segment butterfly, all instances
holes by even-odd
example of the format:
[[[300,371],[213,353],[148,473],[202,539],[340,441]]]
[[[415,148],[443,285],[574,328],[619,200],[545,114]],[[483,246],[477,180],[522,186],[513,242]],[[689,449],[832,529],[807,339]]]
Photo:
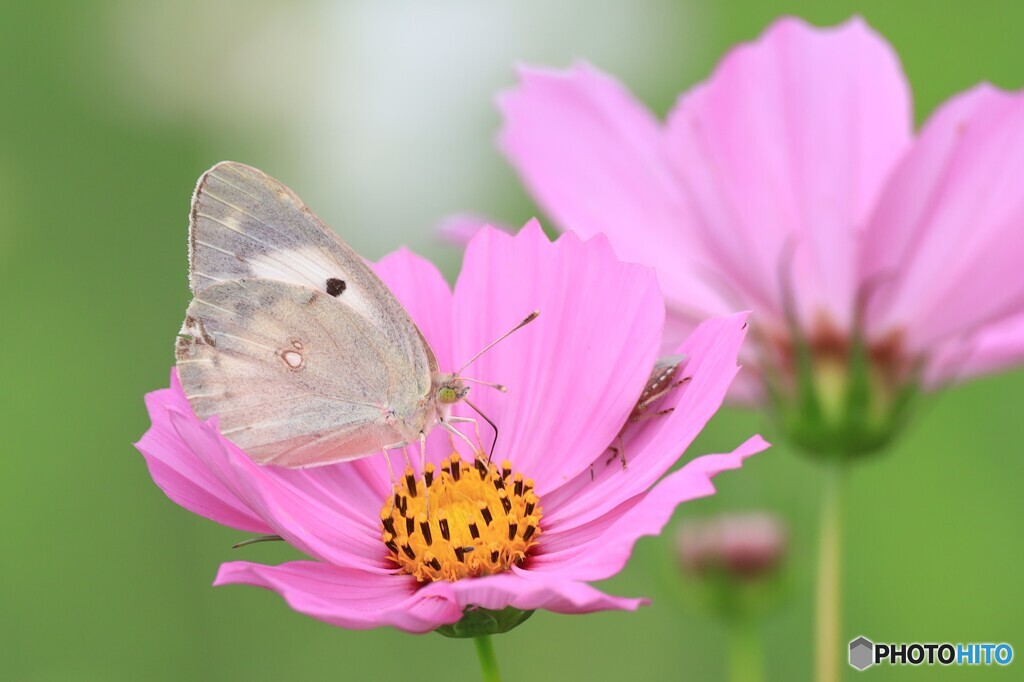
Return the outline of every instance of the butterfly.
[[[221,432],[257,463],[302,468],[355,459],[420,442],[436,424],[470,442],[451,422],[476,420],[452,416],[452,405],[466,400],[469,388],[459,373],[492,343],[454,373],[442,373],[428,343],[407,312],[381,279],[286,186],[259,170],[240,163],[221,162],[199,177],[191,205],[189,236],[189,280],[193,296],[176,343],[176,367],[186,397],[196,414],[203,420],[217,414]],[[536,310],[501,339],[538,316]]]

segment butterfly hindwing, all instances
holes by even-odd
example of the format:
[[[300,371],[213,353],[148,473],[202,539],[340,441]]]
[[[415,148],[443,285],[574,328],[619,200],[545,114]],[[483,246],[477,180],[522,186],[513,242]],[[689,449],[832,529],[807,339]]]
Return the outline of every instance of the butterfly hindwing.
[[[417,375],[402,353],[367,320],[326,293],[298,285],[261,279],[217,283],[198,291],[188,309],[176,351],[180,381],[193,408],[201,418],[218,415],[221,431],[257,462],[302,466],[369,455],[409,437],[396,428],[395,416],[414,414],[420,397],[430,389],[430,379]]]

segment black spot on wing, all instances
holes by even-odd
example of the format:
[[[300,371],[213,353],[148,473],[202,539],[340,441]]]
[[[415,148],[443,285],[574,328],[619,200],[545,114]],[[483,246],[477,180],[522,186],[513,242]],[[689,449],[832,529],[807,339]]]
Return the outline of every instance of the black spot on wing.
[[[329,278],[326,283],[326,292],[333,297],[338,297],[346,290],[347,286],[344,280],[337,278]]]

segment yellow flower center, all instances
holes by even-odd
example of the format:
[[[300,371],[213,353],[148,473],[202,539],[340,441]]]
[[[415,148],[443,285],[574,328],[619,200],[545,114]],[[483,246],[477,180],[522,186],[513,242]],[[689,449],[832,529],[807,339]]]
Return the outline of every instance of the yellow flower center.
[[[533,481],[513,472],[509,461],[503,461],[501,468],[478,459],[472,464],[462,462],[456,453],[441,464],[439,475],[433,464],[427,465],[423,478],[416,478],[411,468],[406,470],[404,480],[395,484],[393,496],[381,510],[382,540],[391,552],[391,558],[403,572],[413,575],[419,581],[455,580],[499,573],[523,561],[541,533],[539,523],[542,513],[538,498],[533,491]]]

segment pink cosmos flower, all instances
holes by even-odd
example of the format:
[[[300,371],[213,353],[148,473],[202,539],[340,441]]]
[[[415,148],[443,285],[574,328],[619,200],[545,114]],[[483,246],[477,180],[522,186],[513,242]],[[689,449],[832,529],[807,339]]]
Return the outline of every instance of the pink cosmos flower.
[[[939,108],[914,137],[909,87],[893,49],[859,18],[834,28],[816,29],[795,18],[779,19],[756,41],[730,50],[707,81],[684,93],[662,124],[615,80],[584,63],[564,72],[522,69],[519,86],[499,99],[504,121],[499,143],[533,195],[561,227],[585,237],[605,233],[621,259],[655,266],[670,314],[665,338],[673,344],[690,332],[701,318],[752,308],[756,345],[737,398],[762,398],[763,380],[792,371],[794,346],[805,343],[817,363],[846,355],[852,343],[863,343],[876,375],[869,381],[922,383],[926,389],[1022,361],[1024,351],[1024,186],[1024,93],[1006,93],[984,83],[956,96]]]
[[[667,396],[663,404],[674,412],[643,423],[626,434],[629,468],[606,462],[608,449],[643,388],[658,351],[664,313],[654,274],[645,267],[620,263],[603,237],[583,242],[569,234],[551,244],[535,222],[515,236],[485,229],[470,242],[454,293],[430,263],[404,250],[389,255],[375,268],[416,321],[443,368],[457,366],[526,311],[541,309],[540,319],[492,349],[472,366],[473,375],[509,385],[507,395],[481,387],[473,398],[500,427],[494,468],[477,467],[468,452],[453,469],[452,444],[440,428],[431,433],[427,446],[432,495],[430,518],[414,513],[424,480],[411,472],[412,485],[401,475],[394,489],[382,455],[313,469],[295,470],[255,465],[241,450],[219,434],[215,418],[204,423],[193,414],[173,373],[170,387],[146,396],[152,426],[138,443],[153,479],[173,501],[196,513],[248,533],[277,534],[311,558],[275,566],[239,561],[222,564],[214,584],[244,583],[278,591],[293,609],[338,626],[359,629],[388,625],[422,633],[460,620],[467,609],[546,609],[564,614],[635,608],[644,601],[606,595],[586,583],[618,573],[639,536],[658,533],[678,503],[713,493],[711,477],[767,446],[756,436],[729,454],[700,457],[662,478],[719,406],[738,369],[736,359],[745,328],[744,314],[702,323],[679,349],[688,359],[681,371],[691,379]],[[397,472],[405,466],[400,454],[391,454]]]

